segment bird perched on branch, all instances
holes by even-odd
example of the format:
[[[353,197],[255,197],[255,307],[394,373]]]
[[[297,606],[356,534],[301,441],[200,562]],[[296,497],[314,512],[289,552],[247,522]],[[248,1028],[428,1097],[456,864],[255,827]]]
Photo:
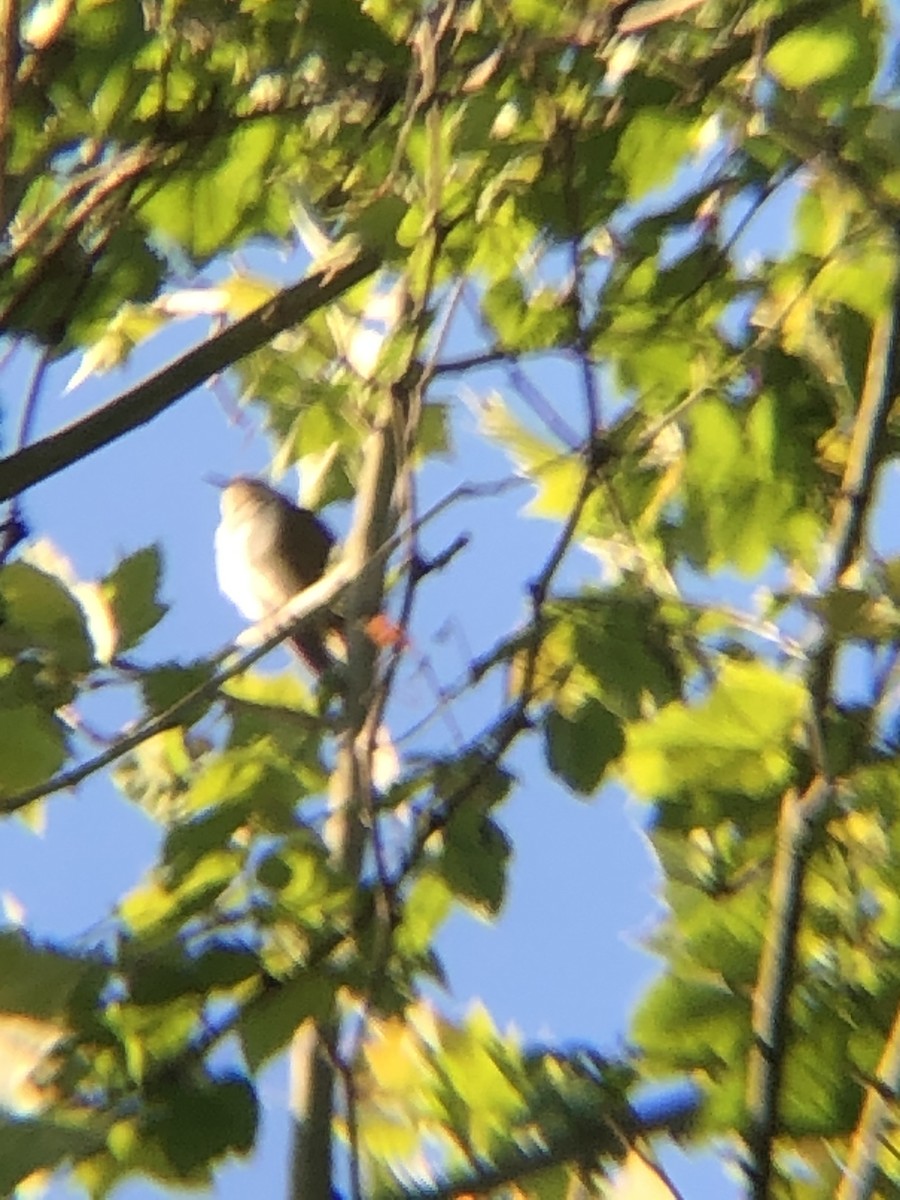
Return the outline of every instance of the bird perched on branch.
[[[261,480],[239,476],[223,486],[220,503],[221,519],[215,535],[216,572],[220,589],[249,621],[257,622],[273,616],[298,593],[313,584],[323,575],[335,540],[330,530],[312,511],[298,506]],[[339,615],[330,613],[285,639],[317,677],[335,662],[327,644],[344,644],[343,623]]]

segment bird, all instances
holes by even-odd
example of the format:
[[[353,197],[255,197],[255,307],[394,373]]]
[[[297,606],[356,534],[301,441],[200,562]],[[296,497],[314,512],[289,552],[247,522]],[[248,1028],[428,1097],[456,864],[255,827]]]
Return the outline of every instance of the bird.
[[[215,561],[219,589],[246,618],[254,623],[274,616],[293,597],[322,577],[336,539],[326,524],[311,510],[297,506],[281,493],[257,478],[239,476],[223,484],[220,499],[220,521],[215,534]],[[336,613],[327,613],[315,624],[311,624],[285,639],[317,679],[335,664],[329,645],[344,644],[343,619]]]

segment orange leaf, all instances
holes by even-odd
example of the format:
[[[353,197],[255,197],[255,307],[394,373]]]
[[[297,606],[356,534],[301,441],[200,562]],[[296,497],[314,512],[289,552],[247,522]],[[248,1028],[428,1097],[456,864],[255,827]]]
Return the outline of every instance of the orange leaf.
[[[366,633],[374,644],[380,648],[396,647],[407,648],[409,644],[406,636],[399,626],[384,614],[377,614],[368,620],[365,627]]]

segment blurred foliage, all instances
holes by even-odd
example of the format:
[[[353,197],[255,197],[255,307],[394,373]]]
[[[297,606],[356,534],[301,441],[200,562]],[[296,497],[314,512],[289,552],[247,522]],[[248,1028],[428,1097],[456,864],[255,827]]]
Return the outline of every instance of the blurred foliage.
[[[253,1150],[258,1120],[257,1073],[304,1024],[340,1010],[355,1035],[332,1049],[343,1092],[337,1122],[369,1195],[568,1197],[591,1194],[650,1132],[738,1146],[754,1196],[894,1196],[900,1175],[888,1105],[900,1087],[892,1056],[900,1014],[899,570],[876,554],[879,486],[900,445],[897,392],[900,183],[896,65],[884,0],[702,0],[698,3],[451,0],[424,9],[412,0],[242,0],[47,0],[6,10],[0,85],[0,323],[9,343],[78,357],[81,376],[122,364],[137,345],[186,313],[236,321],[280,290],[230,257],[248,243],[326,250],[341,240],[376,250],[383,272],[232,365],[243,399],[263,411],[277,469],[299,464],[314,505],[356,494],[367,437],[383,399],[416,382],[402,428],[403,469],[442,457],[470,484],[452,449],[463,378],[488,362],[507,374],[502,396],[473,376],[481,435],[497,444],[532,490],[525,513],[554,521],[559,541],[534,569],[529,612],[499,645],[478,649],[465,680],[437,704],[499,677],[490,724],[467,743],[412,754],[366,814],[371,845],[358,878],[333,861],[323,820],[340,694],[250,672],[221,680],[214,661],[149,662],[144,640],[162,618],[163,548],[140,548],[99,581],[79,581],[59,550],[35,540],[14,554],[11,516],[0,566],[0,811],[33,822],[98,750],[80,705],[96,689],[130,686],[137,713],[99,753],[125,798],[160,825],[159,861],[122,899],[94,951],[40,942],[22,928],[0,933],[0,1192],[66,1167],[96,1197],[135,1172],[172,1187],[210,1185],[221,1159]],[[667,912],[650,940],[662,973],[637,1006],[620,1060],[520,1045],[479,1010],[452,1022],[422,998],[445,981],[434,937],[457,906],[494,920],[502,909],[513,848],[497,810],[516,783],[502,759],[518,736],[540,736],[550,771],[582,797],[617,779],[645,804]],[[703,1101],[688,1133],[680,1100],[653,1119],[638,1115],[637,1088],[687,1080]],[[581,588],[557,587],[556,567],[572,546],[587,552]],[[441,335],[463,310],[470,355],[450,360]],[[397,592],[428,575],[419,551],[394,562]],[[231,263],[214,289],[197,276],[211,261]],[[537,385],[551,363],[560,371],[551,396]]]

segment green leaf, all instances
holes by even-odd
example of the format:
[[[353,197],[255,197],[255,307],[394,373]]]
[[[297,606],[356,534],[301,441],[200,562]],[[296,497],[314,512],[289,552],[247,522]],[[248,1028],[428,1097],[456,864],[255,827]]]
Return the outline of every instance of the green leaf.
[[[207,855],[228,847],[234,833],[244,825],[251,815],[251,804],[229,803],[218,809],[202,813],[199,817],[176,824],[169,832],[164,843],[162,858],[172,869],[175,878],[181,877],[189,871]]]
[[[654,1069],[661,1074],[667,1071],[717,1070],[727,1062],[739,1070],[745,1060],[750,1041],[748,1000],[712,979],[681,979],[670,976],[659,981],[642,1001],[632,1024],[633,1035],[639,1047],[650,1059]]]
[[[0,1194],[8,1196],[18,1195],[17,1186],[34,1173],[41,1171],[52,1171],[67,1161],[83,1157],[96,1151],[98,1140],[97,1132],[88,1126],[84,1128],[67,1127],[50,1118],[13,1119],[0,1115]]]
[[[175,865],[191,862],[196,853],[253,817],[260,826],[270,830],[293,829],[296,824],[294,810],[303,793],[294,771],[275,754],[266,740],[260,738],[255,745],[235,747],[210,758],[192,781],[190,786],[179,795],[179,812],[189,819],[173,828],[165,844],[165,859]]]
[[[623,767],[628,784],[645,797],[676,796],[714,787],[746,798],[767,794],[787,783],[793,768],[794,738],[809,701],[803,685],[760,663],[725,662],[713,690],[699,705],[677,702],[667,705],[649,721],[634,723],[628,728]]]
[[[887,250],[887,245],[873,239],[862,246],[849,246],[823,265],[810,292],[819,301],[844,304],[872,321],[877,320],[888,302],[896,271],[896,264]]]
[[[452,907],[453,894],[444,878],[430,870],[419,875],[414,881],[404,902],[400,921],[395,934],[395,944],[400,955],[419,956],[429,950],[437,931],[449,915]]]
[[[390,65],[396,70],[403,69],[408,61],[409,52],[403,39],[397,42],[389,37],[382,26],[370,14],[366,8],[362,8],[351,0],[312,0],[306,13],[304,32],[320,41],[330,61],[344,64],[355,55],[362,53],[370,56],[380,65]]]
[[[776,552],[811,554],[820,528],[820,497],[821,479],[810,476],[816,434],[805,403],[792,391],[796,378],[786,380],[784,393],[763,392],[748,409],[717,399],[703,400],[690,413],[690,451],[685,460],[684,485],[685,509],[676,541],[692,562],[709,570],[732,565],[748,576],[761,570]]]
[[[638,109],[628,122],[622,135],[612,166],[613,171],[624,180],[628,199],[632,201],[669,182],[690,148],[693,124],[683,116],[669,109],[647,107]]]
[[[501,279],[492,286],[485,295],[483,309],[494,330],[497,342],[505,348],[522,351],[537,350],[565,343],[570,339],[572,331],[572,309],[564,304],[558,291],[550,288],[534,289],[527,294],[521,281],[512,275]]]
[[[493,394],[480,405],[480,424],[484,432],[499,444],[506,454],[532,477],[538,492],[527,510],[535,515],[558,519],[568,514],[571,508],[572,497],[578,493],[583,475],[582,465],[572,456],[560,452],[558,446],[535,435],[514,414],[503,397],[497,394]]]
[[[296,922],[315,921],[326,913],[333,904],[339,902],[344,892],[329,864],[327,850],[319,838],[309,830],[301,829],[295,831],[288,841],[275,852],[264,857],[258,866],[258,879],[263,885],[277,890],[279,907],[288,912]]]
[[[270,174],[277,166],[285,146],[285,130],[276,120],[259,119],[242,125],[191,162],[191,166],[173,169],[165,183],[149,189],[141,196],[140,215],[147,227],[170,238],[197,262],[206,262],[216,254],[239,243],[246,235],[263,231],[285,233],[289,222],[289,213],[282,190],[269,188]]]
[[[105,247],[105,253],[99,263],[92,262],[78,296],[78,304],[67,327],[67,341],[77,345],[90,344],[102,335],[124,300],[139,302],[149,301],[155,296],[163,276],[163,265],[160,259],[145,243],[138,231],[130,224],[111,233]]]
[[[592,592],[553,603],[547,610],[554,619],[554,627],[546,642],[547,668],[554,662],[572,671],[573,685],[554,704],[566,718],[572,718],[590,694],[594,693],[608,710],[620,718],[636,718],[649,696],[657,704],[663,704],[681,694],[681,670],[673,644],[673,637],[662,618],[658,603],[654,597],[625,586],[616,591]]]
[[[0,709],[0,788],[9,794],[44,783],[61,769],[66,759],[67,751],[66,731],[59,719],[34,705]]]
[[[162,571],[162,553],[159,546],[153,545],[137,551],[123,559],[102,582],[102,588],[113,610],[118,633],[117,646],[119,650],[127,650],[136,645],[162,618],[169,608],[158,601],[158,593]]]
[[[825,624],[832,635],[838,639],[856,639],[874,642],[887,642],[895,639],[900,628],[900,616],[894,604],[883,597],[877,597],[862,589],[846,587],[837,587],[819,597],[804,598],[803,607],[817,614]]]
[[[218,849],[209,852],[188,867],[174,872],[171,886],[155,878],[134,889],[120,901],[119,914],[124,926],[137,937],[162,938],[169,936],[193,915],[209,907],[237,877],[243,864],[241,853],[228,849]]]
[[[813,88],[835,98],[851,99],[870,84],[877,67],[880,23],[872,12],[864,15],[860,4],[851,3],[829,11],[825,9],[817,20],[811,20],[790,31],[777,41],[766,56],[766,67],[787,87],[799,90]]]
[[[474,1125],[489,1126],[499,1131],[508,1128],[510,1121],[523,1111],[525,1100],[521,1086],[511,1078],[512,1074],[504,1060],[509,1049],[500,1042],[487,1014],[477,1005],[467,1020],[463,1031],[448,1030],[444,1039],[443,1054],[438,1056],[437,1064],[468,1111],[467,1116]]]
[[[262,1064],[287,1046],[300,1025],[309,1018],[320,1021],[328,1017],[334,998],[334,982],[325,975],[309,972],[283,983],[272,981],[263,996],[253,1001],[243,1013],[239,1026],[239,1034],[247,1063],[252,1071],[257,1071]]]
[[[866,1064],[864,1076],[851,1052],[854,1024],[843,1013],[832,1011],[825,1005],[812,1003],[803,1006],[803,1011],[793,1010],[798,1035],[785,1059],[783,1080],[782,1117],[786,1127],[793,1135],[804,1138],[833,1136],[836,1130],[849,1131],[856,1127],[863,1093],[863,1080],[876,1065],[876,1057]]]
[[[140,685],[149,713],[160,716],[178,703],[183,705],[176,715],[178,724],[185,727],[195,724],[203,718],[216,699],[216,695],[205,695],[184,703],[195,690],[208,683],[215,673],[215,667],[205,659],[186,665],[172,663],[159,666],[143,672],[140,678]]]
[[[396,253],[398,230],[408,210],[408,205],[399,197],[391,195],[378,198],[365,206],[360,213],[356,215],[351,223],[351,227],[365,244],[374,249],[383,251],[386,257],[391,257]]]
[[[440,862],[441,874],[455,896],[477,911],[496,917],[502,906],[505,895],[508,865],[512,850],[509,839],[496,822],[484,815],[475,807],[468,807],[464,804],[453,814],[444,831],[444,847]]]
[[[17,561],[0,569],[0,609],[4,618],[0,628],[0,652],[36,647],[45,652],[67,672],[78,673],[86,671],[93,662],[92,645],[83,611],[71,593],[59,579],[23,561]]]
[[[558,6],[554,4],[552,0],[510,0],[509,7],[510,14],[515,21],[524,26],[530,26],[541,31],[555,30],[558,26],[560,14]]]
[[[574,790],[586,795],[591,793],[598,787],[609,764],[615,760],[624,748],[625,741],[620,720],[600,702],[588,700],[570,718],[555,710],[549,713],[544,724],[545,738],[545,752],[550,769]]]
[[[247,1154],[253,1148],[258,1124],[258,1104],[255,1090],[247,1079],[234,1074],[200,1084],[182,1078],[163,1095],[156,1096],[157,1105],[164,1104],[163,1112],[148,1123],[147,1134],[157,1139],[165,1155],[182,1176],[190,1178],[197,1168],[213,1162],[228,1153]]]
[[[447,403],[431,402],[423,406],[416,442],[416,451],[423,456],[447,456],[451,454],[452,444],[449,409]]]
[[[251,951],[239,947],[211,946],[193,958],[189,957],[178,947],[171,945],[151,954],[143,946],[138,952],[137,963],[127,971],[128,993],[133,1004],[144,1006],[155,1006],[189,994],[207,996],[218,990],[228,990],[252,977],[259,969],[258,959]]]
[[[139,1005],[124,1001],[116,1001],[106,1006],[104,1017],[109,1030],[115,1034],[123,1049],[128,1073],[132,1081],[143,1082],[154,1064],[176,1058],[183,1054],[202,1027],[204,997],[184,994],[168,1001],[152,1005]]]
[[[33,943],[24,934],[0,932],[0,1011],[15,1012],[37,1017],[57,1017],[65,1012],[67,1003],[76,991],[99,985],[105,969],[96,962],[54,948]]]

